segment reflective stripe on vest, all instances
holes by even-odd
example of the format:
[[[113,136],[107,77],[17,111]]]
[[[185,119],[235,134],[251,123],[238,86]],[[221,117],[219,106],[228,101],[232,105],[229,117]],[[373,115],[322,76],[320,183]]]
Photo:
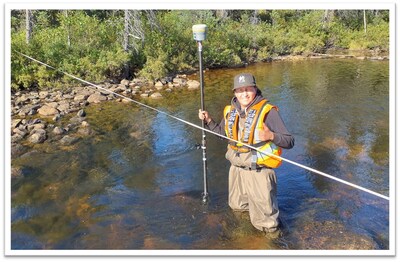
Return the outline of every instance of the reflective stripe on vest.
[[[266,116],[272,108],[279,109],[275,106],[268,104],[266,99],[264,99],[259,102],[248,109],[242,132],[239,141],[239,113],[237,109],[231,106],[226,106],[224,110],[225,124],[225,132],[228,137],[241,142],[242,143],[229,142],[230,146],[232,149],[241,153],[245,153],[251,150],[243,145],[248,144],[258,148],[261,152],[265,152],[267,154],[263,154],[257,151],[253,150],[253,161],[252,165],[266,166],[272,168],[279,167],[282,159],[276,158],[269,154],[280,156],[282,151],[280,147],[276,146],[272,141],[266,142],[260,140],[258,130],[263,129],[264,120]]]

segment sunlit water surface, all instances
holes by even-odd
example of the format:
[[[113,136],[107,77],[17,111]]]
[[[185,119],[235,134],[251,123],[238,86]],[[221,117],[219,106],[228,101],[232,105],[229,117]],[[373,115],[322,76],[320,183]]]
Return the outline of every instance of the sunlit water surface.
[[[36,146],[32,152],[12,160],[12,166],[22,168],[24,176],[12,180],[11,238],[12,249],[130,249],[134,250],[153,249],[246,249],[257,250],[280,249],[389,249],[389,202],[385,200],[287,163],[276,170],[278,181],[278,198],[282,223],[282,236],[277,239],[270,239],[252,227],[247,214],[237,214],[231,211],[227,203],[228,162],[224,157],[226,141],[207,134],[208,191],[210,195],[208,204],[202,205],[203,179],[202,152],[195,146],[201,142],[201,131],[167,116],[136,105],[114,102],[86,107],[86,120],[95,132],[92,136],[83,138],[71,146],[62,146],[55,141]],[[234,75],[242,71],[253,73],[265,97],[279,107],[281,116],[296,140],[295,147],[290,150],[284,150],[283,157],[385,195],[389,194],[389,64],[385,61],[315,60],[259,64],[242,69],[214,70],[205,72],[205,102],[207,110],[217,119],[221,119],[224,106],[229,103],[232,95],[231,88]],[[177,90],[165,94],[162,100],[140,100],[150,105],[198,125],[197,111],[200,106],[200,91]]]

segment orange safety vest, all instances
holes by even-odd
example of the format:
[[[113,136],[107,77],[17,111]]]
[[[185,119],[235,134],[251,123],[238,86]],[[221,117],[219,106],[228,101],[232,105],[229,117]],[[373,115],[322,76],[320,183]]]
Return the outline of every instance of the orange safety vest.
[[[274,157],[273,155],[280,156],[282,152],[281,148],[277,146],[271,141],[261,141],[257,131],[263,129],[264,120],[269,111],[273,108],[278,109],[277,107],[267,103],[267,99],[264,99],[252,106],[247,111],[246,118],[244,123],[244,127],[241,133],[240,140],[239,139],[239,114],[238,110],[230,105],[225,107],[224,111],[225,123],[225,130],[226,136],[241,143],[237,143],[232,141],[229,142],[230,147],[237,152],[244,153],[252,151],[252,166],[264,166],[272,168],[276,168],[280,166],[282,161],[281,158]],[[246,144],[257,148],[260,151],[252,150],[245,146]],[[258,151],[264,152],[262,154]]]

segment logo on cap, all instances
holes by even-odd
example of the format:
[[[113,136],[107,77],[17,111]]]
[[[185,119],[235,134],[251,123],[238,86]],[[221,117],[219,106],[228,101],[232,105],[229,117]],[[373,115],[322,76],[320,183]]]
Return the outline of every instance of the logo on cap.
[[[240,83],[244,83],[245,81],[245,76],[241,75],[243,76],[239,76],[238,82]]]

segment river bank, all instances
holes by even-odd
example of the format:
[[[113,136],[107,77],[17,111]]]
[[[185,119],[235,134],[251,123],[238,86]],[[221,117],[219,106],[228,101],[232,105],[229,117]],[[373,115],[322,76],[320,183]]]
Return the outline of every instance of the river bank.
[[[159,81],[153,84],[137,79],[131,80],[124,79],[119,84],[104,83],[97,85],[102,88],[96,88],[92,86],[66,88],[65,90],[51,90],[16,92],[11,95],[11,152],[13,158],[18,156],[25,151],[21,145],[22,144],[29,147],[35,144],[45,143],[50,137],[52,142],[57,142],[63,145],[70,145],[76,142],[79,137],[93,135],[89,122],[85,121],[86,116],[86,112],[85,108],[92,104],[96,104],[107,101],[115,101],[121,103],[128,103],[131,101],[122,97],[137,99],[159,99],[163,97],[162,92],[171,92],[176,89],[186,88],[190,90],[198,89],[200,85],[198,81],[188,79],[186,75],[178,75],[169,81],[165,80]],[[64,117],[69,119],[67,123],[61,121]]]
[[[373,52],[357,51],[344,53],[342,52],[339,53],[331,51],[332,53],[323,54],[319,53],[310,53],[306,55],[297,55],[279,56],[271,58],[270,61],[293,61],[311,59],[335,59],[333,58],[342,59],[350,59],[367,60],[371,60],[380,61],[389,60],[389,56],[385,54],[384,55],[378,54],[380,53]]]

